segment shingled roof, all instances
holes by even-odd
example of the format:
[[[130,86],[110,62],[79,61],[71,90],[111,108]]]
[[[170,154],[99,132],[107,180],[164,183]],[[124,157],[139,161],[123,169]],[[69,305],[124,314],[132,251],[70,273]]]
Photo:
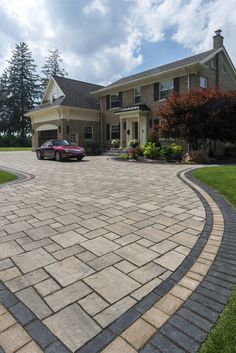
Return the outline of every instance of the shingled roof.
[[[53,78],[63,92],[65,96],[60,97],[56,99],[52,102],[45,102],[39,105],[29,112],[37,111],[55,106],[63,106],[76,107],[85,109],[89,109],[100,110],[99,101],[98,97],[91,95],[90,96],[90,92],[98,90],[103,88],[103,86],[85,82],[62,77],[53,75]]]
[[[172,70],[187,66],[192,64],[199,63],[211,55],[220,50],[217,48],[195,55],[176,61],[151,69],[135,74],[122,78],[114,82],[106,87],[107,88],[123,84],[150,76],[160,74],[166,71]]]

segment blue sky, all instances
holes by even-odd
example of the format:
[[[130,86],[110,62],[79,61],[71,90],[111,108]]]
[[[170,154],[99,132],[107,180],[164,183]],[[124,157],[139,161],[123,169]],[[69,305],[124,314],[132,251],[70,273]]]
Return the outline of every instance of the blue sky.
[[[212,38],[215,30],[222,28],[225,39],[225,45],[234,63],[236,64],[236,46],[235,42],[236,24],[236,0],[49,0],[0,0],[0,72],[6,67],[6,61],[10,56],[15,44],[22,40],[28,43],[39,69],[43,64],[49,49],[59,48],[69,77],[95,83],[106,84],[122,77],[186,57],[212,48]]]

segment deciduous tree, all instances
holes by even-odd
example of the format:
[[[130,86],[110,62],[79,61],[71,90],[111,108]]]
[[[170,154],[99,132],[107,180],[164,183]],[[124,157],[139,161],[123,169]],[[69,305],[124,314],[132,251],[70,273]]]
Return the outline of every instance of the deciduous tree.
[[[212,140],[219,140],[223,142],[236,142],[236,92],[223,92],[219,90],[195,90],[183,95],[177,95],[175,94],[168,98],[165,104],[159,109],[158,113],[163,119],[161,133],[163,137],[171,137],[185,140],[190,143],[191,147],[196,150],[201,148],[206,149],[211,139]]]

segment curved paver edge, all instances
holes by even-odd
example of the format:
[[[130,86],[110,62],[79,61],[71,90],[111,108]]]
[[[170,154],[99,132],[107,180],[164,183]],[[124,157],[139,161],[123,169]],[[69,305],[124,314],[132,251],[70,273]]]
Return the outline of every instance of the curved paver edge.
[[[16,175],[17,179],[7,182],[0,184],[0,188],[7,186],[16,184],[31,180],[32,179],[36,177],[32,174],[27,173],[10,168],[4,166],[0,166],[0,170],[8,172],[13,174]]]

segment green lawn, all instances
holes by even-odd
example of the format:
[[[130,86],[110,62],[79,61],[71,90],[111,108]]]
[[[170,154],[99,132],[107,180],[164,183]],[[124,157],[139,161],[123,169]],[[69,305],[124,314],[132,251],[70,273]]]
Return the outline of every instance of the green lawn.
[[[14,151],[30,151],[33,149],[30,147],[0,147],[0,152],[5,151],[3,152]]]
[[[197,170],[192,174],[201,181],[208,185],[221,194],[236,208],[236,166],[220,166],[218,167],[212,167],[204,168]]]
[[[3,183],[14,180],[17,178],[15,175],[8,172],[2,171],[0,171],[0,184]]]
[[[227,305],[220,317],[220,318],[208,336],[206,340],[202,345],[198,353],[236,353],[236,288],[235,288]],[[235,208],[236,206],[236,166],[222,166],[218,167],[213,167],[200,169],[193,173],[194,176],[214,189],[224,196]]]

